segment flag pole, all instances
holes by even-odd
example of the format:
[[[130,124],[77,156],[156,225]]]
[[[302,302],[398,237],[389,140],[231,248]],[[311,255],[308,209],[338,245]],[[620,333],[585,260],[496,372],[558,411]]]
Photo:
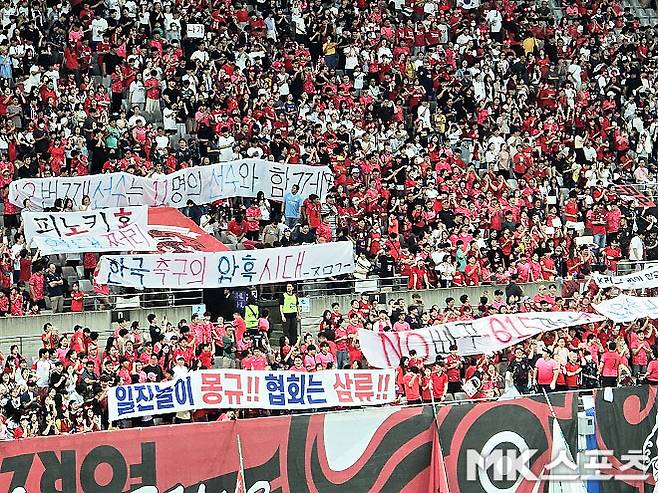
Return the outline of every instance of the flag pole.
[[[445,484],[447,488],[447,492],[440,491],[437,493],[450,493],[449,479],[447,469],[440,444],[439,436],[440,437],[439,431],[440,430],[436,408],[436,403],[434,397],[433,387],[433,383],[430,376],[430,389],[431,403],[433,414],[433,420],[435,431],[437,437],[436,441],[438,452],[441,456],[441,461],[442,471],[445,476]]]
[[[244,467],[242,449],[240,436],[241,435],[237,434],[237,446],[239,461],[239,467],[237,475],[236,482],[235,493],[246,493],[245,477],[244,472]]]

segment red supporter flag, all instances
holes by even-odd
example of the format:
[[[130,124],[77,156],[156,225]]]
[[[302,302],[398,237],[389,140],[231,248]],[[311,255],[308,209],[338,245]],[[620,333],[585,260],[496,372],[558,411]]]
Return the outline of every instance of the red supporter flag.
[[[237,444],[239,460],[239,466],[237,475],[236,480],[235,493],[246,493],[247,490],[245,485],[244,468],[243,458],[241,444],[240,436],[237,434]]]
[[[430,476],[428,493],[449,493],[449,489],[445,463],[439,440],[438,431],[434,428],[432,442],[432,452],[430,470]]]

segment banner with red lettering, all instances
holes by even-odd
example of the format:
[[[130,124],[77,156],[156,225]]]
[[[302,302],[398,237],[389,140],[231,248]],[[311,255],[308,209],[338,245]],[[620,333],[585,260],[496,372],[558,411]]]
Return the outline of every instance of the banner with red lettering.
[[[330,243],[255,250],[217,252],[177,253],[130,255],[106,255],[101,258],[94,280],[98,284],[116,285],[125,287],[166,289],[171,288],[208,288],[229,287],[317,279],[352,273],[354,269],[354,254],[352,242],[335,242]]]
[[[415,350],[418,356],[428,363],[433,363],[437,357],[448,354],[450,345],[456,345],[460,355],[464,356],[496,352],[519,343],[543,332],[573,326],[582,325],[605,320],[602,315],[574,312],[531,312],[505,315],[494,315],[470,321],[464,321],[426,327],[420,329],[395,332],[375,332],[365,329],[359,329],[359,339],[362,352],[371,366],[379,368],[389,368],[398,366],[401,356],[409,356],[410,350]]]
[[[255,371],[222,369],[194,371],[177,380],[158,383],[145,383],[114,387],[108,389],[108,408],[110,421],[199,409],[245,408],[252,409],[306,410],[335,407],[369,406],[390,403],[396,400],[395,373],[391,370],[328,370],[310,373],[290,371]]]

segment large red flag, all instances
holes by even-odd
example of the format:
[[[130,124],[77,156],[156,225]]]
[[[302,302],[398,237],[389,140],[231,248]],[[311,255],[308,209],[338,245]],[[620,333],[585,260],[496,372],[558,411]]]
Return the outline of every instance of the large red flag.
[[[443,453],[439,441],[438,430],[434,427],[432,442],[432,452],[430,470],[429,493],[450,493],[445,463]]]

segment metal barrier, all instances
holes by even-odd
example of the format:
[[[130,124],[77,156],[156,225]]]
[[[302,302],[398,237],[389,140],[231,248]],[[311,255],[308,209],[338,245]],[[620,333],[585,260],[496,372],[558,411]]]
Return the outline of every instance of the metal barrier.
[[[371,278],[363,279],[335,280],[322,280],[302,283],[299,288],[300,293],[305,296],[316,297],[320,296],[364,293],[387,292],[400,291],[408,289],[408,277],[399,276],[390,278]]]
[[[119,310],[142,308],[162,308],[174,306],[202,304],[204,298],[202,289],[187,290],[163,290],[161,291],[148,289],[140,292],[128,293],[111,293],[108,295],[86,295],[84,299],[84,306],[86,311]],[[70,313],[70,298],[65,298],[65,312]],[[50,313],[46,311],[43,313]]]
[[[616,275],[622,275],[645,269],[646,268],[656,266],[658,265],[658,261],[620,261],[617,265]]]

